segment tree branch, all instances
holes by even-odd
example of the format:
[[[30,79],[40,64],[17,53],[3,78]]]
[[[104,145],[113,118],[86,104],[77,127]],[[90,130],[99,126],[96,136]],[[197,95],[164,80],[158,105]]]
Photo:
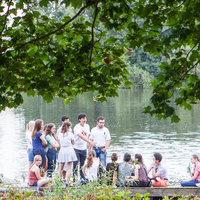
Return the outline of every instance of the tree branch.
[[[11,4],[12,0],[10,1],[9,2],[9,3],[6,14],[5,18],[4,25],[0,34],[1,36],[6,26],[7,17],[8,17]]]
[[[193,46],[192,50],[191,48],[190,50],[187,54],[186,59],[187,59],[189,55],[199,43],[199,41]]]
[[[97,9],[98,4],[98,0],[96,0],[95,5],[95,10],[94,17],[91,30],[92,34],[91,44],[91,48],[89,62],[88,64],[90,65],[92,61],[92,57],[94,46],[94,29],[97,16],[98,12],[98,7]]]
[[[52,35],[61,30],[67,25],[77,18],[86,8],[94,4],[94,2],[90,3],[86,5],[81,8],[80,9],[77,14],[68,21],[55,30],[50,32],[47,34],[32,40],[21,45],[14,49],[16,50],[20,49],[27,45],[28,44],[32,43],[36,41],[42,40],[50,36],[51,35]]]
[[[132,12],[134,12],[125,1],[126,0],[122,0],[125,5],[128,9],[129,10]]]

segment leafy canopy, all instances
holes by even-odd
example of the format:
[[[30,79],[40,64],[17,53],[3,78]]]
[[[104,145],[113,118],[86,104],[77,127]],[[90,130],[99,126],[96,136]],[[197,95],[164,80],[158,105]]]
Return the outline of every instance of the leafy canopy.
[[[108,97],[117,96],[117,90],[122,83],[129,87],[127,65],[122,56],[138,47],[143,47],[146,52],[158,56],[164,55],[167,60],[160,65],[160,73],[152,84],[154,88],[150,106],[145,108],[145,113],[156,115],[159,119],[170,117],[174,123],[179,120],[174,106],[178,105],[191,110],[191,104],[200,100],[200,82],[198,73],[200,40],[200,13],[198,9],[200,5],[200,0],[176,0],[103,0],[53,0],[49,1],[43,0],[19,0],[13,1],[9,0],[0,2],[0,48],[0,99],[1,111],[7,107],[16,107],[23,102],[22,91],[32,96],[41,95],[45,101],[51,102],[55,96],[65,99],[66,104],[78,94],[89,91],[96,91],[96,99],[103,101]],[[124,39],[121,40],[109,31],[120,34],[123,30]]]

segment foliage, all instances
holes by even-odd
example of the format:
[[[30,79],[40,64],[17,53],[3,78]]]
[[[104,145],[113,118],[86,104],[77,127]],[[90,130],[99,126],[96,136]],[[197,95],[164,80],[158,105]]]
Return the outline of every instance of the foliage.
[[[191,104],[198,103],[200,96],[200,81],[198,71],[200,54],[199,13],[200,0],[191,1],[187,0],[153,0],[149,1],[141,0],[69,0],[53,0],[49,1],[41,0],[25,1],[19,0],[9,1],[1,1],[0,12],[0,44],[1,48],[0,53],[0,99],[1,111],[7,107],[15,107],[24,102],[20,92],[25,92],[30,96],[41,95],[46,102],[50,102],[55,95],[66,100],[66,104],[78,94],[89,91],[98,91],[95,99],[103,101],[108,97],[117,96],[117,90],[120,85],[129,86],[127,65],[124,61],[123,55],[141,47],[148,53],[158,57],[165,56],[166,60],[160,64],[160,72],[152,84],[154,88],[151,100],[152,105],[145,108],[145,112],[156,116],[160,119],[170,117],[173,123],[179,121],[176,111],[175,106],[180,106],[191,110]],[[120,33],[124,36],[119,38]],[[143,63],[142,68],[147,64]]]
[[[98,200],[102,199],[109,200],[109,199],[122,200],[127,199],[140,200],[144,197],[144,200],[149,200],[148,196],[149,194],[142,195],[138,193],[134,196],[136,197],[131,197],[131,192],[127,190],[129,189],[123,188],[114,188],[111,186],[106,186],[105,184],[101,185],[97,185],[96,183],[92,183],[78,187],[73,187],[63,188],[62,191],[57,190],[51,191],[41,191],[35,192],[32,190],[25,190],[25,191],[14,189],[10,189],[9,192],[5,193],[0,193],[0,198],[3,199],[25,199],[29,200],[34,199],[56,199],[77,200],[81,199],[85,200]]]

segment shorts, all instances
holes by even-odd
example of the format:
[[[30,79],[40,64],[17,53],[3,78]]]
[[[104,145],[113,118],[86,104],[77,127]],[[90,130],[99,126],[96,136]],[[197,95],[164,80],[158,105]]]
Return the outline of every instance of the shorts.
[[[33,185],[29,185],[32,186],[37,186],[38,184],[38,182],[34,182]]]
[[[34,160],[33,150],[30,148],[27,149],[28,156],[28,160],[29,162],[33,162]]]
[[[167,187],[168,185],[168,180],[164,179],[165,178],[161,178],[160,181],[155,181],[153,185],[153,187]]]

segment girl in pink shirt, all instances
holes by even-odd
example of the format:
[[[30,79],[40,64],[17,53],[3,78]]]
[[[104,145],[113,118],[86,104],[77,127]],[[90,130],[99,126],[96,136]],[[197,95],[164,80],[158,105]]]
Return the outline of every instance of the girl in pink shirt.
[[[193,154],[191,158],[191,163],[195,165],[194,170],[194,172],[191,172],[190,170],[190,174],[191,178],[187,181],[183,181],[181,182],[181,186],[185,187],[186,186],[190,186],[197,187],[196,184],[199,183],[200,183],[200,162],[199,157],[195,154]]]

